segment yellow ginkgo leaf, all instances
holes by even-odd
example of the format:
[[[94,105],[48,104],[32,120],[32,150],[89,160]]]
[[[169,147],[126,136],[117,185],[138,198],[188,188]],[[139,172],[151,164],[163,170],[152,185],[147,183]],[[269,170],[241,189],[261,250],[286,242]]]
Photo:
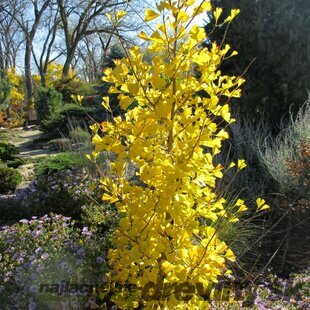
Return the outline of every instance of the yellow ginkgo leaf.
[[[118,21],[127,14],[125,11],[121,10],[117,12],[116,18]]]
[[[147,22],[152,20],[160,16],[161,15],[157,13],[152,10],[148,9],[146,9],[145,14],[145,21]]]
[[[109,97],[105,96],[107,97],[103,97],[102,100],[103,98],[102,105],[106,110],[111,111],[111,109],[109,103]]]
[[[218,7],[217,7],[214,12],[214,17],[216,22],[217,22],[219,18],[223,11],[223,9]]]
[[[227,169],[230,169],[236,166],[237,165],[233,162],[231,162]]]
[[[240,206],[244,204],[244,200],[240,199],[238,199],[235,204],[235,206]]]
[[[247,166],[245,162],[245,160],[241,159],[239,159],[237,164],[238,170],[242,170],[243,169]]]
[[[231,12],[230,16],[227,17],[224,22],[230,22],[240,13],[240,9],[232,9]]]
[[[110,195],[105,193],[105,194],[102,195],[102,200],[105,201],[111,201],[109,202],[113,203],[119,200],[117,197],[111,196]]]
[[[238,208],[237,213],[243,212],[249,209],[244,205],[242,205]]]
[[[110,13],[106,13],[106,15],[109,21],[112,23],[112,17]]]
[[[257,212],[271,208],[266,204],[265,205],[265,200],[261,198],[257,198],[256,200],[257,208]]]
[[[195,1],[196,0],[189,0],[185,2],[184,5],[188,7],[189,6],[193,5]]]
[[[143,31],[139,33],[138,36],[139,38],[145,40],[146,41],[150,41],[150,39],[148,35],[144,32]]]
[[[236,259],[236,258],[232,250],[230,249],[229,249],[226,251],[225,258],[231,261],[235,261]]]
[[[193,15],[198,15],[204,13],[204,12],[208,12],[212,10],[212,6],[210,2],[208,1],[203,2],[201,5],[200,5],[195,8],[194,9],[193,13],[195,14]]]

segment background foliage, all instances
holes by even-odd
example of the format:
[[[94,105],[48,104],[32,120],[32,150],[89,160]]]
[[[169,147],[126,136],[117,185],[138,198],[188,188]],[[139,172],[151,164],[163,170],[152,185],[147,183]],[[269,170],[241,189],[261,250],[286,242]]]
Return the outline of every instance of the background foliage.
[[[244,74],[246,81],[241,99],[234,103],[234,108],[240,108],[241,114],[250,120],[257,121],[262,117],[269,121],[272,126],[277,127],[283,116],[287,117],[290,109],[296,113],[303,104],[307,98],[307,92],[310,88],[310,72],[309,68],[310,54],[310,38],[309,34],[310,24],[310,2],[306,0],[285,0],[281,1],[275,0],[211,0],[212,6],[224,8],[223,16],[233,8],[240,8],[240,14],[230,26],[225,36],[225,41],[238,51],[240,56],[232,58],[225,62],[222,67],[223,72],[231,72],[236,75]],[[220,43],[226,30],[225,26],[217,28],[210,34],[215,22],[213,16],[209,15],[210,22],[205,28],[209,34],[208,40]]]

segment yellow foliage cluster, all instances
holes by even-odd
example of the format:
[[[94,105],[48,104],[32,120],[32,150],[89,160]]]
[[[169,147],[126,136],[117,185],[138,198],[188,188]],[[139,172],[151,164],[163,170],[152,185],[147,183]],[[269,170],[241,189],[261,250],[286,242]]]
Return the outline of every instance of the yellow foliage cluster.
[[[143,60],[143,50],[136,46],[130,49],[125,59],[115,61],[116,68],[105,70],[104,81],[112,84],[108,93],[117,95],[121,106],[126,112],[124,117],[115,117],[113,122],[106,122],[92,126],[95,149],[92,155],[95,159],[102,150],[117,154],[117,160],[111,164],[109,177],[105,177],[101,182],[105,192],[102,199],[115,204],[119,212],[124,214],[115,235],[115,248],[109,251],[111,271],[109,275],[111,283],[115,284],[113,300],[123,309],[132,309],[140,305],[149,308],[158,307],[163,309],[186,308],[192,309],[205,308],[208,304],[198,294],[186,301],[177,300],[173,293],[163,300],[145,301],[140,293],[147,283],[180,283],[187,282],[195,285],[199,283],[206,287],[216,283],[219,276],[228,272],[226,262],[236,260],[233,252],[217,236],[221,220],[229,215],[225,211],[226,201],[215,193],[216,179],[223,177],[223,166],[213,164],[213,157],[220,152],[222,141],[229,137],[225,127],[233,121],[228,104],[231,97],[240,97],[240,87],[244,81],[241,77],[221,75],[219,67],[225,59],[235,54],[227,44],[222,48],[213,43],[211,48],[201,48],[201,42],[206,39],[204,30],[196,26],[189,27],[195,16],[211,9],[209,2],[163,0],[157,6],[157,12],[147,9],[145,19],[146,23],[163,15],[162,22],[149,35],[142,31],[138,37],[149,42],[148,50],[153,56],[151,65]],[[134,163],[140,184],[133,183],[125,177],[129,163]],[[236,214],[247,209],[240,198],[236,203]],[[201,224],[203,217],[217,224],[212,227]],[[102,102],[105,108],[110,109],[109,98],[105,97]],[[237,163],[239,170],[245,167],[244,160]],[[119,13],[116,20],[121,19],[125,14]],[[237,14],[235,10],[227,23]],[[130,284],[139,289],[130,290]],[[239,220],[236,215],[231,221]]]
[[[63,65],[59,64],[55,62],[50,62],[47,66],[47,68],[45,78],[45,86],[48,87],[55,87],[55,84],[60,81],[62,77]],[[33,77],[35,82],[39,85],[41,82],[41,77],[38,75],[34,75]],[[74,78],[75,74],[73,70],[70,67],[68,78]]]
[[[21,78],[17,73],[15,68],[12,67],[7,70],[6,75],[10,85],[10,92],[9,96],[11,104],[14,105],[19,105],[23,103],[24,99],[24,94],[22,88],[22,82]]]

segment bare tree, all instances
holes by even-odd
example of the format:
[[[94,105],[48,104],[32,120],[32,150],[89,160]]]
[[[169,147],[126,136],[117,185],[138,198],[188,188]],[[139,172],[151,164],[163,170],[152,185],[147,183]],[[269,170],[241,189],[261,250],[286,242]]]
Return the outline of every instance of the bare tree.
[[[45,38],[41,40],[42,45],[39,50],[39,52],[32,47],[32,52],[35,64],[37,68],[40,75],[41,84],[44,88],[46,85],[46,76],[49,64],[53,62],[62,56],[62,52],[57,52],[59,53],[54,54],[55,48],[54,46],[55,44],[57,32],[59,28],[61,20],[60,17],[58,7],[51,4],[49,7],[49,10],[47,10],[46,15],[42,21],[42,26],[41,26],[43,33],[46,33]]]
[[[102,74],[102,66],[107,55],[110,46],[113,41],[113,34],[106,34],[98,33],[98,34],[85,37],[80,43],[77,48],[76,55],[78,59],[77,63],[77,67],[82,77],[87,81],[92,82],[98,79]]]
[[[17,56],[22,46],[24,40],[20,33],[18,25],[15,20],[12,16],[4,13],[6,12],[0,10],[0,77],[5,79],[5,72],[11,67],[16,67],[17,63]]]
[[[88,36],[95,34],[114,34],[114,28],[109,23],[103,24],[106,20],[105,13],[114,11],[116,8],[125,7],[127,3],[126,1],[114,0],[107,0],[103,1],[93,0],[81,0],[77,1],[67,0],[57,0],[58,5],[62,22],[62,26],[65,40],[66,50],[66,56],[63,69],[63,77],[67,76],[79,45],[81,41],[85,41]]]
[[[0,7],[1,10],[13,18],[19,26],[20,30],[24,33],[25,45],[24,65],[26,85],[26,108],[29,112],[31,108],[33,95],[33,85],[31,71],[31,59],[33,44],[34,39],[43,15],[46,10],[51,2],[51,0],[4,0]],[[28,112],[26,115],[26,126],[29,118],[29,114]]]

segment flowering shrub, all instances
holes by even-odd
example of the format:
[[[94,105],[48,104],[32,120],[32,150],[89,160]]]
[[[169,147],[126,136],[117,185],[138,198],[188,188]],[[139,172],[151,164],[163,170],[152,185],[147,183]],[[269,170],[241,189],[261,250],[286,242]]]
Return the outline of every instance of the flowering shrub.
[[[34,217],[30,220],[23,219],[18,224],[2,227],[0,231],[0,304],[6,308],[15,309],[41,309],[46,301],[47,304],[54,301],[76,297],[83,306],[95,291],[91,289],[83,292],[79,291],[60,291],[60,284],[65,282],[77,285],[80,284],[85,286],[93,284],[93,288],[104,283],[102,276],[106,271],[106,257],[107,247],[102,236],[95,234],[87,226],[80,229],[74,227],[74,221],[61,215],[55,215],[51,217],[46,215],[40,218]]]
[[[148,24],[152,34],[140,33],[139,38],[149,42],[148,50],[153,56],[152,65],[143,60],[143,51],[137,46],[130,49],[125,59],[115,61],[115,69],[105,69],[103,80],[112,84],[108,93],[118,95],[122,109],[127,110],[124,117],[115,117],[113,122],[106,122],[92,126],[95,135],[92,141],[95,145],[94,158],[103,150],[115,153],[118,157],[111,165],[110,175],[101,181],[105,190],[103,200],[114,203],[122,217],[114,239],[116,248],[109,251],[111,271],[109,275],[115,287],[113,299],[121,308],[128,309],[141,306],[173,309],[178,306],[193,308],[207,307],[209,303],[197,295],[190,299],[179,299],[173,294],[160,298],[144,298],[140,292],[146,285],[169,284],[172,288],[177,284],[188,283],[206,288],[215,283],[220,275],[227,272],[227,261],[235,261],[235,255],[218,236],[224,218],[229,218],[229,222],[238,221],[236,214],[247,209],[241,199],[236,202],[232,216],[227,216],[225,199],[216,195],[214,188],[218,179],[223,177],[222,166],[213,164],[213,157],[220,152],[222,141],[229,138],[225,128],[232,120],[227,102],[233,97],[240,97],[240,87],[244,81],[241,77],[222,76],[219,67],[224,60],[236,54],[230,51],[230,47],[213,44],[210,49],[203,49],[200,44],[207,38],[203,30],[196,26],[189,27],[195,16],[211,9],[210,2],[180,1],[176,2],[165,0],[157,4],[157,11],[146,9],[145,21],[149,22],[162,15],[163,23],[154,28]],[[140,182],[134,183],[126,178],[128,163],[135,163],[136,175]],[[126,13],[121,10],[114,18],[108,15],[112,24],[118,23]],[[238,10],[232,10],[231,14],[224,22],[229,23],[238,14]],[[109,98],[105,97],[102,105],[110,111]],[[262,210],[267,208],[263,200],[258,200],[258,208]],[[238,169],[245,168],[245,161],[238,161]],[[217,8],[214,13],[217,20],[222,11]],[[208,225],[203,224],[202,219],[210,220]],[[102,137],[99,130],[105,132]]]
[[[261,309],[297,309],[308,309],[309,307],[310,279],[309,268],[296,273],[291,273],[288,278],[283,278],[272,273],[261,275],[255,282],[249,281],[241,284],[240,283],[230,283],[222,284],[222,288],[219,288],[221,294],[225,296],[225,301],[218,300],[219,296],[215,296],[214,300],[211,303],[211,309]],[[229,300],[231,304],[227,304]]]
[[[253,286],[254,296],[254,303],[258,308],[271,309],[308,309],[310,300],[310,272],[309,274],[310,269],[309,268],[296,273],[291,273],[289,278],[281,278],[276,275],[272,274],[265,278],[261,283],[256,286]]]
[[[63,171],[47,176],[43,176],[39,177],[31,183],[29,187],[18,191],[15,197],[0,200],[0,206],[1,210],[0,219],[0,225],[15,223],[23,218],[29,219],[32,216],[43,216],[44,214],[55,213],[70,217],[77,221],[78,225],[82,225],[82,217],[86,224],[95,227],[98,219],[98,225],[107,230],[108,228],[112,229],[116,226],[117,217],[114,207],[107,204],[102,204],[100,201],[102,193],[100,189],[98,180],[94,180],[85,174],[71,170],[69,171]],[[99,219],[97,214],[101,212],[105,215],[104,219]]]

